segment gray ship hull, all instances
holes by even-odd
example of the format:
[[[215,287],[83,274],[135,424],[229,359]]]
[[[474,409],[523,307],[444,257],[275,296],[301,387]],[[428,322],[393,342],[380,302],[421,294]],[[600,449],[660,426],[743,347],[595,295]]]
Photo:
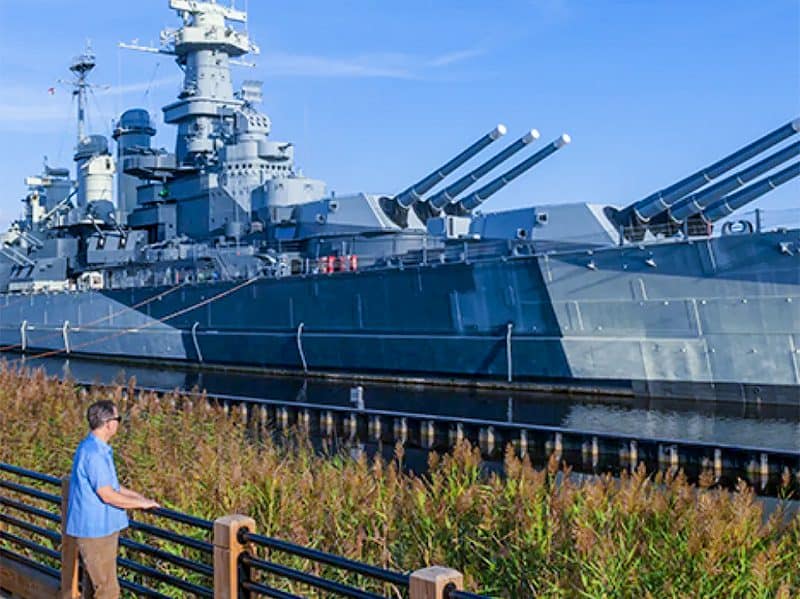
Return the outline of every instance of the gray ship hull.
[[[452,263],[234,282],[60,293],[6,294],[0,298],[0,343],[12,351],[22,348],[31,355],[53,352],[124,359],[191,362],[214,365],[374,376],[520,385],[542,383],[577,389],[620,391],[645,395],[720,400],[748,400],[800,405],[800,231],[792,230],[610,248],[490,258]]]

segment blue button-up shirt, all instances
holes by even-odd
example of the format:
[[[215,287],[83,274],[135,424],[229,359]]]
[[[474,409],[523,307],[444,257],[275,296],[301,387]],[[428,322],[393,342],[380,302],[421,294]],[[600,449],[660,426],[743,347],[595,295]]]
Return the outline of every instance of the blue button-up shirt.
[[[102,501],[97,492],[100,487],[109,486],[118,492],[120,488],[114,464],[112,447],[91,433],[79,445],[75,453],[71,472],[67,512],[67,522],[66,533],[71,536],[82,538],[95,538],[107,536],[128,527],[129,523],[125,510],[110,505]]]

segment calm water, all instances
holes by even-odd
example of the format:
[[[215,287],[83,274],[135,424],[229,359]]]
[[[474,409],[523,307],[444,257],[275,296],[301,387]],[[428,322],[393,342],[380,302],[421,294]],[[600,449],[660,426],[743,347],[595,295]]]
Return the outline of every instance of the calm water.
[[[364,386],[364,401],[367,408],[476,418],[566,427],[593,431],[765,447],[769,448],[800,451],[800,407],[684,401],[640,400],[600,397],[574,397],[525,393],[492,392],[375,384]],[[24,360],[27,366],[44,368],[50,374],[71,377],[82,383],[125,383],[132,376],[140,386],[181,390],[204,389],[211,394],[239,395],[256,398],[349,406],[351,385],[297,377],[274,377],[207,371],[167,369],[145,366],[130,366],[87,360],[49,358],[42,360]]]

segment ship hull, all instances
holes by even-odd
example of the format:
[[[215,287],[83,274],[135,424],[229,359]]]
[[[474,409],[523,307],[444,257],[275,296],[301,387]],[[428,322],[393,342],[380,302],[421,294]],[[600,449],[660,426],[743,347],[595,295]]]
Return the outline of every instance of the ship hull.
[[[23,295],[10,294],[0,297],[0,345],[34,355],[46,352],[153,361],[176,361],[219,366],[498,385],[537,385],[707,400],[747,400],[800,405],[800,234],[793,230],[588,251],[568,251],[539,255],[499,256],[472,261],[345,273],[165,287]]]

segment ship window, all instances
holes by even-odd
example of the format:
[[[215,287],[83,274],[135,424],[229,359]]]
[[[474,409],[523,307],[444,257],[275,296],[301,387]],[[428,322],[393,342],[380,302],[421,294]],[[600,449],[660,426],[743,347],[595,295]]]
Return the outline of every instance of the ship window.
[[[547,224],[548,220],[548,213],[544,212],[540,212],[542,213],[537,213],[536,218],[538,223],[543,224]]]
[[[517,229],[517,238],[520,239],[526,239],[527,237],[527,232],[524,228],[521,228]]]

